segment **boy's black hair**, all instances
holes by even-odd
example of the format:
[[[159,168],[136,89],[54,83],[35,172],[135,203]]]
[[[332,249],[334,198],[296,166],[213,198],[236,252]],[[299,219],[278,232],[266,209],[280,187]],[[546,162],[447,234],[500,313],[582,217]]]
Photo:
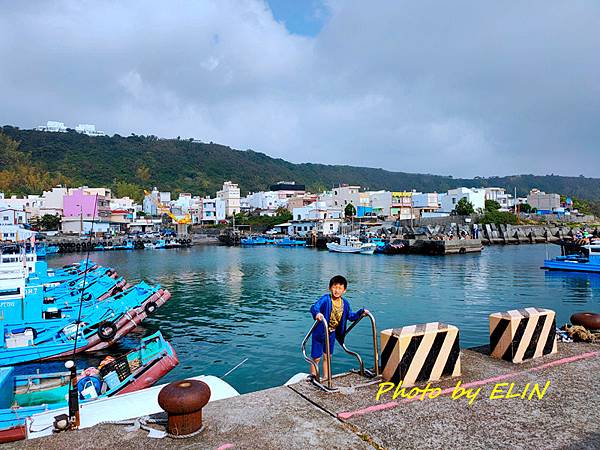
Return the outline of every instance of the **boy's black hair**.
[[[335,275],[337,276],[332,277],[329,283],[329,288],[330,288],[335,284],[340,284],[344,286],[344,289],[348,288],[347,287],[348,282],[347,282],[346,278],[340,275]]]

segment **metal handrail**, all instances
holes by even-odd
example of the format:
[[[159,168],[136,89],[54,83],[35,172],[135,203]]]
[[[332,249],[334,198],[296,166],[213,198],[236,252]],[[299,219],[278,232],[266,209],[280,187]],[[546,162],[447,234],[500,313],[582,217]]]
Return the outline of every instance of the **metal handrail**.
[[[327,362],[328,374],[326,387],[321,382],[319,366],[313,358],[307,355],[306,350],[306,344],[309,338],[319,324],[319,319],[315,321],[302,341],[301,348],[304,358],[315,370],[316,376],[312,376],[312,382],[322,389],[328,392],[334,392],[338,390],[332,387],[332,379],[330,345],[329,341],[330,337],[328,322],[324,318],[322,319],[325,329],[325,351]],[[370,318],[373,338],[374,362],[374,367],[375,373],[365,371],[362,359],[358,353],[350,350],[346,347],[345,343],[341,345],[345,352],[357,358],[359,365],[359,374],[364,377],[367,372],[369,377],[379,376],[379,357],[377,337],[377,330],[375,320],[372,314],[369,311],[366,315]],[[351,324],[346,331],[345,336],[361,321],[364,316],[362,316]]]
[[[373,315],[369,312],[367,312],[366,315],[370,319],[371,323],[373,341],[374,361],[375,376],[379,376],[379,358],[377,336],[377,330],[375,320]],[[344,343],[342,347],[347,353],[357,358],[359,365],[359,372],[361,376],[365,376],[364,364],[359,354],[348,349]],[[344,337],[346,337],[351,330],[366,316],[361,316],[348,327]]]
[[[328,370],[327,387],[326,387],[321,384],[320,371],[318,365],[313,358],[308,356],[306,352],[306,343],[311,334],[312,334],[319,323],[319,319],[315,321],[303,340],[301,346],[302,353],[306,361],[310,363],[315,370],[316,374],[314,381],[321,387],[327,390],[332,390],[331,356],[330,354],[329,331],[329,327],[327,322],[324,317],[322,320],[325,330],[325,351],[327,362],[326,362]]]

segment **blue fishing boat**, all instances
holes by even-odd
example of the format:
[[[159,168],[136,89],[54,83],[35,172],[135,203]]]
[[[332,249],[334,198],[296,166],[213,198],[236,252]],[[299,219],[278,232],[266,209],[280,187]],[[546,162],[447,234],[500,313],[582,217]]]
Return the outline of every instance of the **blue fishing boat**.
[[[304,240],[300,240],[292,239],[287,237],[276,241],[276,245],[278,246],[285,247],[294,247],[305,246],[306,242]]]
[[[135,249],[135,247],[133,241],[129,240],[127,241],[126,241],[121,245],[117,245],[112,248],[115,250],[131,250]]]
[[[167,244],[166,240],[162,239],[158,239],[154,244],[154,248],[157,249],[163,249],[167,248]]]
[[[157,286],[153,287],[143,282],[100,302],[91,302],[81,305],[81,315],[79,315],[79,301],[75,300],[74,304],[63,309],[62,305],[43,305],[43,289],[28,287],[25,297],[15,290],[11,295],[6,297],[0,306],[4,320],[0,321],[0,366],[12,365],[35,360],[62,357],[73,351],[77,352],[103,348],[127,334],[169,299],[171,294]],[[76,322],[80,318],[79,326]]]
[[[134,391],[150,387],[178,364],[176,353],[159,331],[141,340],[139,347],[117,358],[106,357],[99,368],[88,368],[84,371],[79,371],[77,385],[81,404],[99,399]],[[25,438],[25,419],[33,414],[66,406],[70,383],[70,372],[65,372],[41,374],[37,373],[15,375],[13,367],[0,368],[0,433],[0,443],[9,442]]]
[[[375,252],[376,253],[383,253],[385,248],[387,244],[383,239],[378,237],[374,237],[369,239],[369,242],[374,244],[376,245]]]
[[[552,259],[546,259],[542,268],[546,270],[577,272],[600,273],[600,243],[591,243],[593,244],[582,245],[579,253],[558,256]]]
[[[247,246],[266,245],[267,243],[267,239],[261,236],[250,236],[246,238],[242,238],[240,241],[241,244]]]
[[[55,245],[50,245],[46,246],[46,255],[48,256],[58,254],[60,250],[60,247]]]
[[[35,246],[35,251],[38,259],[45,259],[47,254],[47,249],[46,245],[41,243],[37,243]]]

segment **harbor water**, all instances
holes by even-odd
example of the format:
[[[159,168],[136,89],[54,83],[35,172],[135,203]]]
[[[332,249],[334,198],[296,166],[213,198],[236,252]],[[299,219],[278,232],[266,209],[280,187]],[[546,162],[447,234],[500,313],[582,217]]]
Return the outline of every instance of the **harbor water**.
[[[141,280],[160,284],[171,291],[173,298],[118,345],[101,354],[78,358],[80,368],[97,363],[105,354],[123,352],[135,347],[138,339],[159,329],[173,345],[181,363],[164,378],[165,382],[201,374],[221,376],[242,361],[247,360],[224,379],[243,393],[280,385],[296,373],[309,371],[300,351],[301,341],[312,324],[309,307],[321,295],[327,292],[328,281],[333,275],[342,274],[350,281],[346,296],[354,310],[364,306],[376,316],[378,330],[431,321],[443,321],[459,327],[462,348],[484,344],[488,341],[488,315],[493,312],[531,306],[550,308],[557,312],[557,324],[566,323],[573,311],[600,311],[600,275],[588,274],[548,273],[539,269],[546,255],[557,256],[560,247],[549,245],[493,246],[479,254],[433,257],[414,255],[348,255],[310,249],[264,247],[246,248],[205,245],[184,249],[123,251],[90,254],[93,261],[114,268],[131,283]],[[364,319],[347,338],[348,347],[361,353],[368,366],[372,366],[372,342],[369,321]],[[336,346],[333,361],[334,373],[354,367],[355,360]],[[57,256],[48,260],[49,266],[59,266],[82,259],[82,253]],[[60,369],[61,362],[30,364],[20,370],[39,369],[44,372]]]

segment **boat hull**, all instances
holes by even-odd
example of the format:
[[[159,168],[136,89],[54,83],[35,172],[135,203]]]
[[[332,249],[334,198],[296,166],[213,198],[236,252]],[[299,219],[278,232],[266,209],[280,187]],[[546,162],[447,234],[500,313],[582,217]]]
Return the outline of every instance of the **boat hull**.
[[[546,270],[563,271],[575,272],[596,273],[600,273],[600,264],[585,263],[581,263],[572,261],[567,261],[545,260],[542,268]]]

